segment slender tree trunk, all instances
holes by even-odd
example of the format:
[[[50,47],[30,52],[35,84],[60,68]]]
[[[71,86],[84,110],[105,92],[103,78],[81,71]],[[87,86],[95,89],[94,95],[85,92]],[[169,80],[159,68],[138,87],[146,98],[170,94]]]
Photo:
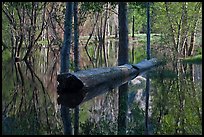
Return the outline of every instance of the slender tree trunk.
[[[195,32],[193,30],[191,33],[190,41],[190,45],[188,51],[188,56],[194,55],[193,54],[195,42]]]
[[[22,9],[22,13],[21,12],[18,8],[16,9],[18,12],[18,14],[20,22],[20,35],[19,33],[20,37],[20,43],[18,44],[17,53],[17,57],[21,56],[20,55],[20,50],[22,46],[24,38],[23,34],[24,34],[23,30],[24,26],[24,23],[25,19],[24,21],[25,17],[25,9],[23,5]],[[22,18],[21,15],[21,13],[22,14]]]
[[[115,38],[118,38],[118,26],[117,19],[115,18],[119,17],[116,15],[118,14],[114,15],[114,17],[115,23],[114,21],[115,25]],[[116,5],[116,14],[118,10],[118,5]]]
[[[118,11],[119,13],[118,17],[119,25],[119,44],[118,61],[118,65],[122,65],[128,63],[128,30],[127,13],[127,3],[125,2],[119,2],[119,7]],[[126,116],[127,116],[128,105],[127,101],[128,97],[128,83],[124,84],[119,87],[119,104],[118,121],[118,134],[120,135],[124,135],[126,134],[127,122]]]
[[[88,56],[88,57],[91,62],[93,67],[95,67],[94,64],[94,63],[91,57],[88,52],[88,48],[87,47],[90,40],[93,34],[98,21],[99,15],[99,13],[97,13],[95,22],[91,33],[90,34],[88,39],[85,45],[85,50]]]
[[[132,38],[136,37],[134,35],[135,26],[134,28],[135,20],[134,15],[133,17],[132,20],[133,18],[132,27]]]
[[[192,29],[194,30],[191,31],[190,42],[189,48],[188,51],[188,56],[189,56],[193,55],[195,43],[195,35],[198,22],[199,16],[198,16],[201,9],[201,5],[202,7],[201,3],[197,3],[197,5],[195,7],[195,11],[198,11],[195,13],[198,13],[194,16],[193,20],[194,18],[193,28]]]
[[[186,2],[184,2],[182,8],[183,11],[182,12],[183,15],[182,22],[181,37],[181,45],[180,43],[181,47],[182,54],[185,58],[186,56],[186,51],[187,39],[188,35],[187,37],[188,33],[188,31],[189,27],[187,23],[188,22],[187,13],[188,15],[187,11]]]
[[[168,2],[165,2],[165,5],[167,17],[170,24],[170,28],[171,38],[172,39],[175,50],[177,50],[176,47],[176,40],[175,36],[174,32],[175,34],[174,28],[172,22],[172,20],[170,16],[169,10],[169,6]]]
[[[27,59],[30,55],[34,45],[35,38],[36,24],[36,17],[37,19],[36,15],[37,17],[36,13],[37,7],[36,9],[37,3],[33,2],[32,3],[32,7],[31,12],[32,10],[31,15],[31,20],[30,18],[31,25],[30,36],[28,49],[23,59],[26,60],[27,60]]]
[[[98,66],[102,67],[102,54],[103,52],[102,51],[103,47],[102,49],[103,45],[103,41],[102,38],[103,40],[102,31],[102,27],[103,21],[101,16],[100,22],[100,26],[99,28],[99,24],[97,29],[99,44],[98,49],[99,47],[99,62]]]
[[[149,13],[150,6],[148,1],[147,3],[147,59],[149,60],[151,56],[150,53],[151,53],[150,48],[150,29],[151,31],[150,24],[150,11]]]
[[[73,3],[71,2],[67,2],[66,5],[65,22],[64,26],[65,30],[64,35],[64,44],[61,50],[61,69],[60,73],[62,73],[69,72],[70,56],[71,41],[72,25],[72,19],[73,7]],[[71,117],[69,108],[65,107],[66,106],[61,105],[61,115],[64,127],[64,134],[68,134],[68,135],[72,134]]]
[[[118,38],[118,27],[119,26],[115,25],[115,38]]]
[[[106,34],[106,30],[108,15],[108,2],[107,4],[105,14],[104,24],[103,29],[102,41],[103,51],[104,59],[105,67],[107,67],[107,62],[106,49],[105,44]]]
[[[149,110],[148,112],[149,106],[149,98],[150,84],[150,80],[148,75],[147,73],[146,86],[146,97],[145,112],[145,135],[149,135],[149,118],[148,114]]]
[[[79,47],[78,49],[79,45],[79,36],[78,21],[78,2],[74,2],[74,57],[75,71],[78,71],[79,69]]]
[[[149,76],[147,73],[146,86],[146,98],[145,113],[145,134],[148,135],[149,133],[149,119],[148,115],[149,101],[149,97],[150,85],[150,81]],[[150,53],[151,53],[150,50],[150,14],[149,9],[150,11],[150,6],[149,2],[145,3],[147,4],[147,59],[149,60],[151,56]]]
[[[132,63],[134,63],[134,58],[135,54],[134,49],[135,51],[134,46],[134,44],[132,44]]]
[[[74,58],[75,72],[78,71],[79,71],[79,47],[78,49],[79,43],[78,45],[79,41],[79,35],[78,31],[79,33],[78,24],[78,2],[74,2]],[[79,106],[78,106],[75,108],[74,115],[75,113],[74,118],[75,116],[74,121],[74,135],[78,135],[79,129]]]

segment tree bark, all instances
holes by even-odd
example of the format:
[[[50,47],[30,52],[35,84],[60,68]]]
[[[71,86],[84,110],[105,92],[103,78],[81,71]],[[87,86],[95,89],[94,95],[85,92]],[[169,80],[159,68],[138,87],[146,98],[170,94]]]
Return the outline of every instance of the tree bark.
[[[116,18],[119,16],[116,14],[114,16],[115,29],[114,27],[115,31],[115,38],[118,38],[118,23]],[[116,12],[117,14],[118,9],[118,5],[116,5]]]
[[[170,32],[171,38],[173,42],[174,47],[177,51],[176,46],[176,40],[174,32],[175,34],[175,32],[171,19],[169,11],[169,7],[167,6],[169,6],[168,2],[165,2],[165,5],[167,17],[170,24]]]
[[[79,36],[78,21],[78,2],[74,2],[74,58],[75,72],[79,71],[79,50],[78,46],[79,40]],[[78,135],[79,129],[79,106],[77,106],[74,111],[74,135]]]
[[[106,68],[108,66],[107,63],[108,65],[107,61],[107,57],[106,54],[107,56],[106,51],[105,41],[106,37],[106,27],[107,29],[109,28],[105,26],[107,26],[108,12],[108,2],[107,4],[105,14],[104,24],[103,29],[102,42],[103,49],[104,61]],[[108,36],[108,33],[107,34]]]
[[[190,40],[190,44],[188,50],[188,56],[194,55],[193,54],[195,43],[195,35],[198,21],[199,17],[200,16],[198,16],[201,9],[201,4],[199,3],[195,6],[195,10],[197,14],[195,15],[193,19],[194,19],[193,26],[191,33]]]
[[[133,15],[133,19],[132,17],[133,20],[132,25],[132,38],[136,37],[134,35],[135,26],[134,28],[135,24],[135,19]]]
[[[182,49],[181,47],[182,53],[182,54],[185,58],[186,57],[187,49],[187,41],[188,33],[189,25],[187,24],[188,20],[187,15],[188,14],[187,11],[187,7],[186,2],[184,2],[182,8],[183,12],[182,10],[183,18],[181,19],[183,19],[182,23],[182,27],[181,36],[182,34],[181,39],[181,43]]]
[[[151,53],[150,48],[150,29],[151,31],[150,24],[150,11],[149,13],[150,7],[149,2],[147,2],[147,52],[146,50],[147,54],[147,59],[149,60],[151,56],[150,53]]]
[[[148,112],[149,108],[149,98],[150,84],[150,79],[147,73],[146,86],[146,97],[145,112],[145,135],[149,135],[149,115],[148,117],[149,110]]]
[[[130,65],[128,64],[123,65],[115,67],[103,68],[97,68],[86,70],[76,71],[78,72],[72,73],[63,73],[59,75],[58,76],[57,80],[59,83],[57,90],[58,94],[59,94],[58,103],[73,108],[84,102],[89,100],[96,96],[97,96],[125,83],[134,78],[140,73],[149,69],[154,66],[158,63],[155,58],[150,60],[145,60],[137,64]]]
[[[66,5],[65,22],[64,26],[65,30],[64,35],[64,44],[61,50],[61,69],[60,73],[62,73],[69,72],[70,56],[71,39],[72,25],[72,19],[73,7],[73,3],[71,2],[67,2]],[[66,106],[62,105],[61,106],[61,115],[64,127],[64,134],[72,134],[71,119],[70,111],[68,107],[67,109]]]
[[[128,63],[128,28],[127,11],[127,3],[125,2],[119,2],[119,7],[118,11],[119,15],[118,14],[119,28],[119,44],[118,61],[118,65],[122,65]],[[119,87],[119,99],[118,106],[119,104],[118,119],[118,135],[126,135],[127,121],[126,115],[127,117],[128,104],[127,99],[128,101],[128,83],[125,83]]]
[[[90,40],[94,32],[94,30],[97,24],[99,16],[99,13],[97,13],[95,22],[91,33],[90,34],[88,39],[85,45],[85,50],[91,63],[92,63],[93,68],[94,67],[94,63],[91,57],[88,52],[88,48],[87,47]]]
[[[74,2],[74,57],[75,71],[78,71],[79,69],[79,47],[78,49],[79,45],[79,35],[78,20],[78,2]]]

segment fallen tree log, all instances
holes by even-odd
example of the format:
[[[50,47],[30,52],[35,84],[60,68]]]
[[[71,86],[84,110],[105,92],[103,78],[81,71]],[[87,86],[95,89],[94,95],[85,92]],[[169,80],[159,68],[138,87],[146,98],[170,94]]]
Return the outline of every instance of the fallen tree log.
[[[68,107],[73,108],[84,102],[104,93],[125,83],[139,75],[140,73],[145,71],[159,64],[157,60],[154,58],[149,60],[145,60],[137,64],[132,64],[134,65],[127,64],[119,66],[106,68],[97,68],[86,70],[79,71],[74,73],[67,73],[59,74],[57,78],[57,80],[59,83],[57,88],[57,92],[59,96],[57,100],[58,104],[61,104]]]

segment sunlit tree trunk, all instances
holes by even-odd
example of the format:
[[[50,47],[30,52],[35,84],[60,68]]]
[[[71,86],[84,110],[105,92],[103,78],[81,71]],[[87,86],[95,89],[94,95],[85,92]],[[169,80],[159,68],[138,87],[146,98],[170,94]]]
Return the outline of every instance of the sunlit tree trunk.
[[[119,44],[118,61],[118,65],[122,65],[128,63],[128,30],[127,13],[127,3],[125,2],[119,2],[119,8],[118,12],[119,12],[118,18],[119,24]],[[126,116],[127,116],[128,105],[127,101],[128,97],[128,83],[124,84],[119,87],[119,104],[118,121],[118,134],[121,135],[125,135],[126,133],[127,124],[127,120]]]
[[[71,2],[67,2],[66,5],[65,22],[64,26],[65,30],[64,35],[64,44],[61,50],[61,69],[60,73],[62,73],[69,72],[70,56],[71,41],[72,25],[72,19],[73,7],[73,3]],[[64,127],[64,134],[72,134],[71,119],[70,113],[70,109],[62,105],[61,108],[61,115]]]
[[[196,89],[195,82],[196,84],[195,77],[195,64],[193,65],[194,64],[189,64],[190,78],[190,82],[192,86],[190,91],[192,96],[193,98],[194,96],[194,100],[192,100],[192,104],[194,105],[196,115],[199,119],[200,121],[200,125],[202,125],[202,105],[198,106],[200,105],[196,105],[199,104],[199,97],[200,97],[197,90]]]
[[[115,29],[114,27],[115,33],[115,38],[118,38],[118,23],[117,19],[118,15],[116,14],[114,15],[114,19]],[[118,12],[118,5],[117,4],[115,9],[117,14]]]
[[[201,9],[202,4],[199,2],[198,2],[195,7],[195,10],[197,14],[196,15],[195,14],[193,18],[194,20],[193,25],[190,37],[190,42],[188,50],[188,56],[194,55],[193,54],[195,43],[195,35],[198,22],[199,16],[198,16]]]
[[[173,25],[170,13],[169,9],[169,5],[170,3],[169,2],[165,2],[165,7],[166,13],[169,23],[170,31],[169,29],[170,33],[170,36],[172,40],[174,48],[177,50],[176,47],[176,40],[175,33],[175,29]]]
[[[182,47],[181,48],[182,54],[185,58],[186,56],[187,48],[187,44],[188,30],[189,27],[187,23],[188,22],[187,13],[188,15],[187,10],[187,6],[185,1],[182,6],[182,10],[184,10],[182,12],[183,16],[182,27],[181,36],[182,34],[181,39],[181,45]]]

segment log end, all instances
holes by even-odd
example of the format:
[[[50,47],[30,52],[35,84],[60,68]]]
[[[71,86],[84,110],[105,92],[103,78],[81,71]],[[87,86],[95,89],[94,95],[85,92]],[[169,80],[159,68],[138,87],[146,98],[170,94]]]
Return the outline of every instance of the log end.
[[[78,78],[72,74],[70,73],[66,73],[64,74],[59,74],[57,78],[57,80],[59,83],[57,89],[58,94],[63,94],[68,92],[72,93],[70,92],[79,92],[84,86],[83,82]]]
[[[58,96],[57,101],[58,105],[62,105],[70,108],[74,108],[80,104],[83,100],[85,97],[85,92],[81,91],[81,92],[72,93],[68,93],[62,94]]]
[[[83,89],[84,85],[81,80],[72,74],[70,73],[65,73],[63,74],[59,74],[57,78],[57,80],[59,83],[57,88],[57,92],[59,96],[58,97],[57,101],[59,105],[63,105],[67,107],[73,108],[79,105],[83,100],[85,96],[85,91]]]

